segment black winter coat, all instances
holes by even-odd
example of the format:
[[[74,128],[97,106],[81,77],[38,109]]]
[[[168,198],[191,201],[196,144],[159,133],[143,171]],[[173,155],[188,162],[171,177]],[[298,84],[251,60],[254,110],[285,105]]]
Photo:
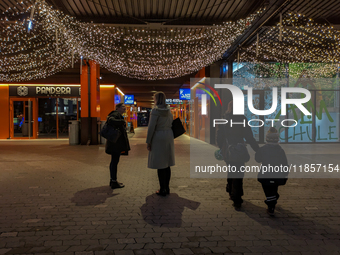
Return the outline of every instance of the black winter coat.
[[[262,163],[262,166],[267,166],[267,170],[269,165],[273,167],[287,166],[288,168],[288,163],[286,155],[284,151],[279,144],[275,143],[268,143],[260,148],[255,155],[255,159],[258,163]],[[258,181],[266,185],[285,185],[288,177],[288,173],[282,171],[276,172],[269,172],[269,171],[262,173],[262,167],[261,171],[258,175]]]
[[[243,115],[238,115],[226,114],[224,118],[229,121],[228,122],[228,123],[223,125],[219,125],[219,128],[217,134],[217,143],[220,149],[222,149],[224,144],[227,140],[229,145],[235,145],[238,143],[244,143],[244,139],[251,146],[254,151],[258,151],[259,147],[254,137],[251,129],[248,125],[248,121],[246,117]],[[232,126],[231,128],[230,123],[231,118],[234,123],[236,122],[240,123],[245,121],[245,127],[241,124],[237,124]]]
[[[110,125],[119,129],[120,130],[122,134],[118,139],[116,143],[113,143],[107,140],[105,146],[105,151],[106,153],[111,155],[115,153],[120,153],[125,152],[126,155],[130,149],[129,141],[127,136],[126,127],[126,123],[123,116],[117,111],[112,111],[107,117],[107,121],[108,125]]]

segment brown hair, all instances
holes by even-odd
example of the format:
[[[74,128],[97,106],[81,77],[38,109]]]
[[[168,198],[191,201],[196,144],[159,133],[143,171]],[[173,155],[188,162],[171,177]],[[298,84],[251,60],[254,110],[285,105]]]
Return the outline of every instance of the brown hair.
[[[165,107],[166,105],[166,97],[164,93],[165,92],[160,91],[160,92],[155,93],[154,98],[155,96],[155,102],[156,106],[158,106]]]
[[[124,103],[118,103],[116,106],[116,110],[121,107],[122,107],[123,104],[124,106]]]

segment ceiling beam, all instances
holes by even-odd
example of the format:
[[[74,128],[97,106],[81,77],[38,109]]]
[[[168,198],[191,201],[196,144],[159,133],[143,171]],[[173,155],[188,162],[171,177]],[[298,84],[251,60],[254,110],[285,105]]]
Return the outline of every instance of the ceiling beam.
[[[126,27],[139,28],[158,29],[177,28],[203,28],[208,27],[213,28],[217,28],[218,26],[210,24],[192,25],[185,25],[187,24],[179,25],[178,24],[174,25],[168,24],[168,25],[164,22],[162,23],[156,23],[136,24],[125,24],[105,23],[90,23],[91,25],[109,27]]]

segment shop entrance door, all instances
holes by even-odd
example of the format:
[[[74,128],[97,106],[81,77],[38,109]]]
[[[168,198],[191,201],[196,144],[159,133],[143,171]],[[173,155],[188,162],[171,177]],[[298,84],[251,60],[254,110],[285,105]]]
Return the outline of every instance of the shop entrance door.
[[[11,117],[10,126],[10,137],[16,139],[14,138],[25,139],[35,139],[37,135],[37,116],[36,99],[32,98],[10,98],[10,119]]]

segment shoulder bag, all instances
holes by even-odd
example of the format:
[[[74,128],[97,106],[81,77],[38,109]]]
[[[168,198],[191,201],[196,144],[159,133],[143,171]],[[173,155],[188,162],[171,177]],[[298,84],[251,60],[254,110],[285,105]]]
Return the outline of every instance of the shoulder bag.
[[[103,127],[100,133],[101,137],[102,136],[109,141],[113,143],[116,143],[118,139],[121,135],[121,131],[118,129],[112,126],[108,125],[108,123],[106,122]]]
[[[172,125],[172,129],[174,136],[174,138],[176,138],[181,135],[185,133],[186,131],[183,126],[181,121],[180,118],[177,118],[173,120]]]

